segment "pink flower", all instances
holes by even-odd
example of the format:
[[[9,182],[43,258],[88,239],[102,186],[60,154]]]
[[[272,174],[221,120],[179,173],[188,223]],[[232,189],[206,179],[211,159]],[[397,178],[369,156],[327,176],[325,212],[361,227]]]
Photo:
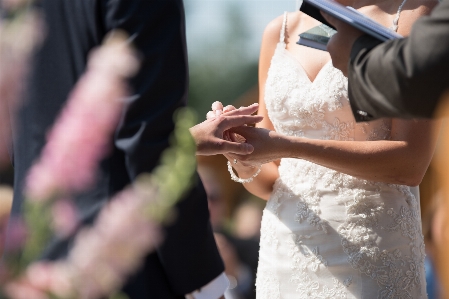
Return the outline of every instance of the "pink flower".
[[[79,224],[78,219],[77,211],[72,201],[68,200],[58,200],[53,204],[52,209],[53,228],[56,234],[61,237],[65,237],[71,235],[75,230]]]
[[[26,192],[31,198],[43,200],[58,195],[82,191],[90,187],[95,181],[97,164],[106,154],[111,145],[112,135],[118,123],[124,104],[124,99],[127,94],[127,86],[124,79],[130,76],[137,70],[138,62],[133,52],[127,45],[123,37],[119,34],[115,34],[112,39],[99,49],[93,52],[89,61],[87,72],[79,81],[71,94],[67,104],[49,135],[47,143],[38,162],[32,168],[27,179]]]
[[[152,205],[158,196],[156,189],[150,185],[144,193],[132,188],[124,190],[114,198],[102,209],[96,222],[92,227],[83,229],[77,236],[73,247],[66,260],[55,262],[37,262],[30,265],[23,276],[16,280],[7,283],[5,289],[10,297],[16,299],[28,298],[45,299],[44,294],[52,294],[62,298],[77,298],[90,299],[101,298],[111,294],[119,289],[130,275],[140,266],[145,256],[163,240],[158,224],[152,221],[150,216],[146,214],[148,207]],[[71,206],[62,206],[60,208],[65,214],[67,210],[72,210]],[[56,202],[65,205],[64,200]]]
[[[37,262],[30,265],[27,269],[25,278],[31,286],[37,289],[47,291],[45,292],[53,294],[61,298],[73,298],[75,293],[73,286],[70,279],[72,274],[69,268],[65,267],[63,263],[57,262]]]
[[[9,252],[13,252],[20,249],[25,245],[27,238],[27,230],[26,225],[23,220],[17,217],[13,217],[9,220],[8,231],[8,237],[7,248],[6,248]]]
[[[8,283],[4,288],[5,293],[11,298],[16,299],[50,299],[45,292],[36,288],[30,284],[27,280],[23,279],[23,280],[16,281]]]
[[[83,230],[76,238],[74,247],[70,253],[67,261],[68,267],[72,268],[75,280],[75,287],[81,298],[100,298],[118,289],[132,272],[138,268],[146,254],[162,241],[158,225],[149,219],[145,212],[150,203],[149,199],[156,195],[143,197],[139,195],[132,189],[128,189],[117,195],[102,211],[93,228]]]

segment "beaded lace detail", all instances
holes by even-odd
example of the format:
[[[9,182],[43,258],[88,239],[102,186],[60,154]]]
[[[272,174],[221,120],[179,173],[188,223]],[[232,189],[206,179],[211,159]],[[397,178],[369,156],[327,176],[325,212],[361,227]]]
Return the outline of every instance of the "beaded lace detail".
[[[257,286],[257,298],[409,298],[426,298],[424,274],[424,246],[419,213],[419,200],[415,195],[417,189],[406,186],[375,182],[359,179],[304,160],[290,158],[281,160],[278,179],[263,214]],[[286,49],[283,39],[287,15],[285,15],[280,40],[271,62],[265,89],[265,101],[269,117],[277,131],[290,136],[302,136],[307,138],[352,141],[369,141],[390,139],[391,120],[382,120],[366,123],[355,123],[349,104],[347,92],[347,78],[329,62],[323,67],[312,83],[301,65]]]

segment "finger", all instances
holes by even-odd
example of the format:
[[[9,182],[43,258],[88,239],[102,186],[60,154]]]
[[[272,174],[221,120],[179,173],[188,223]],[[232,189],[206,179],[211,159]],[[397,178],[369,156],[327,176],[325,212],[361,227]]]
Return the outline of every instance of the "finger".
[[[241,138],[246,140],[244,136],[249,136],[249,135],[253,130],[257,130],[256,128],[245,126],[235,126],[237,127],[230,128],[229,131],[230,132],[239,136],[241,136]]]
[[[233,110],[227,113],[227,116],[247,115],[249,115],[257,111],[259,107],[258,103],[255,103],[251,105],[246,107],[242,107],[238,109]]]
[[[219,116],[219,115],[223,114],[223,111],[219,109],[214,111],[215,112],[215,116]]]
[[[223,113],[227,113],[231,111],[236,110],[236,108],[232,105],[227,105],[227,106],[223,108]]]
[[[232,135],[229,131],[225,131],[223,135],[223,139],[227,140],[228,141],[235,142],[232,137],[231,135]]]
[[[229,133],[233,135],[236,142],[242,142],[240,143],[246,142],[246,138],[245,138],[241,135],[240,134],[232,133],[231,132]]]
[[[239,143],[227,141],[225,141],[222,147],[223,153],[233,153],[239,155],[245,155],[249,154],[253,152],[254,148],[253,146],[247,143]]]
[[[209,111],[208,113],[207,111],[206,118],[207,119],[212,119],[216,117],[215,112],[213,111]]]
[[[338,19],[337,19],[330,15],[322,11],[320,11],[322,16],[331,24],[335,26],[338,23]]]
[[[248,124],[254,124],[259,122],[263,120],[263,116],[255,115],[245,115],[229,116],[225,115],[227,116],[221,124],[221,128],[223,131],[232,128],[242,126]]]
[[[229,132],[229,136],[231,137],[231,141],[233,142],[237,142],[241,143],[241,141],[236,138],[236,134],[232,133],[228,131],[226,132]]]
[[[212,107],[211,105],[212,110],[223,110],[223,104],[221,102],[217,101],[215,101],[212,105]]]

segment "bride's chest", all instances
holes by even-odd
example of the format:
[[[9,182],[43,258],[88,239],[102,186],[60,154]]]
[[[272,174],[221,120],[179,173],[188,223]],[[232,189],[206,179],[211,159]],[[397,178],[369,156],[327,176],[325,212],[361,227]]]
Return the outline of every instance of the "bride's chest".
[[[320,139],[347,140],[385,139],[389,133],[388,125],[375,122],[367,124],[356,124],[351,109],[348,98],[347,79],[340,71],[333,67],[331,61],[324,65],[312,82],[301,65],[286,49],[278,48],[273,57],[266,81],[264,98],[270,119],[278,132],[292,136],[302,136]]]

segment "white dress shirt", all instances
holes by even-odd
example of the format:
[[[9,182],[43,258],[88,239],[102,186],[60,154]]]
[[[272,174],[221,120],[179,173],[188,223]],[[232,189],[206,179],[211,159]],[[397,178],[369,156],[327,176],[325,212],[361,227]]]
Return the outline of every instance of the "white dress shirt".
[[[185,296],[186,299],[217,299],[224,295],[225,292],[229,285],[229,282],[224,272],[220,275],[203,287]]]

